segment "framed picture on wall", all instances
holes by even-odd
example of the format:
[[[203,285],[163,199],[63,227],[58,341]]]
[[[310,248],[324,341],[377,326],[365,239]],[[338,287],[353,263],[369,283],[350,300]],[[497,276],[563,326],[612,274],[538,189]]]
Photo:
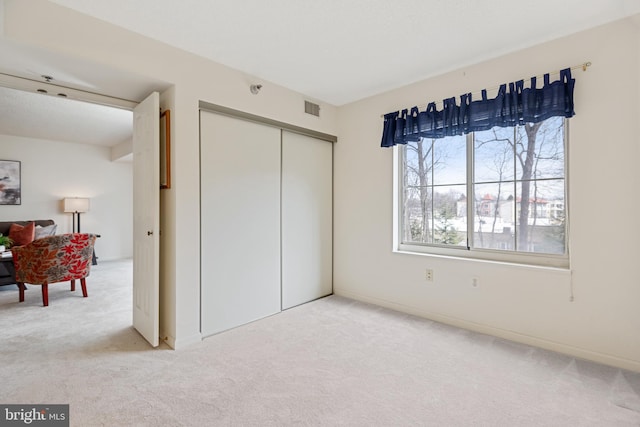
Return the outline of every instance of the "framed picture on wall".
[[[0,160],[0,205],[21,205],[21,161],[5,160]]]
[[[171,188],[171,157],[170,153],[171,147],[171,138],[170,131],[171,133],[170,122],[171,118],[170,114],[170,110],[166,110],[161,113],[160,120],[160,189],[167,189]]]

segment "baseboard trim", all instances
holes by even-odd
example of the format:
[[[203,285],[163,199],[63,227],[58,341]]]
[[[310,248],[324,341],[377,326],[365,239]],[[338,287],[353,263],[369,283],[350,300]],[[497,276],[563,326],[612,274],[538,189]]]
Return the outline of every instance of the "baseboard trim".
[[[199,332],[188,337],[178,340],[174,336],[170,335],[160,335],[163,337],[163,341],[173,349],[175,350],[179,350],[192,345],[202,342],[202,336]]]
[[[481,324],[427,311],[414,307],[383,299],[362,295],[357,293],[335,290],[334,294],[340,296],[380,306],[457,327],[533,346],[579,358],[623,369],[640,372],[640,361],[632,360],[548,340],[516,332]]]

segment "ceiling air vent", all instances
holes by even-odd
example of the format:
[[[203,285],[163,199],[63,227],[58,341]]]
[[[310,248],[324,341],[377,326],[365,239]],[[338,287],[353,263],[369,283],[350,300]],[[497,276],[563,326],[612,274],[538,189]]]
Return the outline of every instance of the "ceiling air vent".
[[[320,106],[317,104],[307,101],[305,101],[305,113],[313,115],[319,117],[320,113]]]

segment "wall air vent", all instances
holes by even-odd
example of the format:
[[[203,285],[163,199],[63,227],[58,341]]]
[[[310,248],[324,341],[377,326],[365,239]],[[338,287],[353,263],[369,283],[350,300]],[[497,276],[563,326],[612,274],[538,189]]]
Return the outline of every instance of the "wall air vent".
[[[305,101],[305,113],[313,115],[319,117],[320,113],[320,106],[317,104],[307,101]]]

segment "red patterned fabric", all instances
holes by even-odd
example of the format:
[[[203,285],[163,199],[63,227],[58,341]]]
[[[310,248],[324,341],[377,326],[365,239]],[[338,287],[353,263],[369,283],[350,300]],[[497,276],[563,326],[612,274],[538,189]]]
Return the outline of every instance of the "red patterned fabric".
[[[36,240],[24,246],[12,248],[13,259],[15,268],[16,279],[17,283],[44,284],[87,278],[90,272],[93,250],[97,235],[91,234],[72,233],[50,236]]]

